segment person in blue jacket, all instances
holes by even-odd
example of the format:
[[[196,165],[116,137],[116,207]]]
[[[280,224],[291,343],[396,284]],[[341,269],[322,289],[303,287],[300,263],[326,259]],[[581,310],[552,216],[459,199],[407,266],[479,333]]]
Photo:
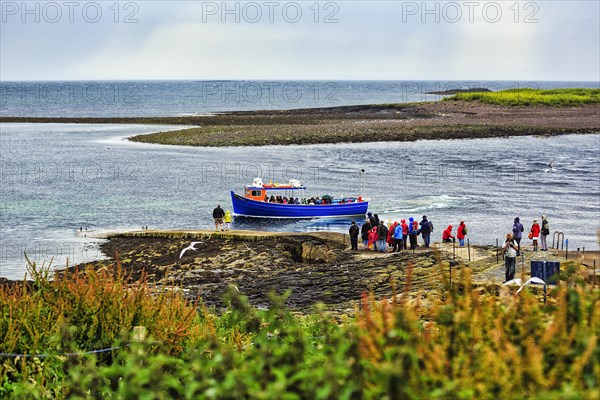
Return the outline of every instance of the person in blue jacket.
[[[419,233],[418,226],[418,222],[417,224],[413,217],[409,217],[409,233],[410,249],[413,250],[417,247],[417,237]]]
[[[403,244],[403,229],[401,224],[397,224],[394,231],[393,235],[394,241],[393,248],[392,252],[399,252],[402,250]]]

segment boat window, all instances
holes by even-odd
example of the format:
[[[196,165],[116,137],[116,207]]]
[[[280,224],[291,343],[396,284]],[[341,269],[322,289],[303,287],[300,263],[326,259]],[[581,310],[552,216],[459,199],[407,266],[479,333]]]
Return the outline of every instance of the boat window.
[[[262,195],[261,191],[257,191],[253,190],[252,192],[252,196],[255,197],[262,196]]]

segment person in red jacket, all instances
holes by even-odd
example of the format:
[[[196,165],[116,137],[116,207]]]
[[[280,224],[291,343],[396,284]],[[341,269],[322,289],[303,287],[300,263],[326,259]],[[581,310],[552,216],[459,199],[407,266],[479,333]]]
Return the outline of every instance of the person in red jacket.
[[[464,247],[464,240],[467,233],[467,229],[464,221],[460,221],[459,227],[458,227],[456,236],[459,241],[460,247]]]
[[[370,247],[372,243],[374,247],[374,251],[377,251],[377,244],[376,244],[378,239],[377,226],[375,226],[370,230],[369,235],[368,246]]]
[[[389,227],[388,235],[387,239],[387,243],[389,246],[393,246],[394,244],[394,235],[395,229],[399,222],[395,221]]]
[[[533,251],[538,251],[538,240],[540,233],[541,229],[536,219],[533,219],[533,224],[530,231],[530,239],[532,239],[533,243]]]
[[[443,231],[442,240],[444,242],[451,242],[455,240],[455,238],[452,234],[452,225],[450,225]]]
[[[401,222],[402,232],[403,236],[402,241],[402,246],[405,251],[407,248],[408,237],[409,231],[409,227],[405,219],[402,219]]]

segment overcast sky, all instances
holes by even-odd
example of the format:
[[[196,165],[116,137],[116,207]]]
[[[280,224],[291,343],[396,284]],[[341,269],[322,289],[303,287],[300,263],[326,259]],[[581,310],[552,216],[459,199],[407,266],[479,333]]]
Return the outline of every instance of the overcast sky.
[[[479,80],[543,80],[600,81],[600,1],[502,1],[412,2],[390,1],[377,2],[357,1],[266,1],[251,2],[205,2],[195,1],[167,2],[148,1],[120,2],[116,8],[113,1],[39,2],[1,1],[0,54],[0,78],[4,80],[168,79],[284,79]]]

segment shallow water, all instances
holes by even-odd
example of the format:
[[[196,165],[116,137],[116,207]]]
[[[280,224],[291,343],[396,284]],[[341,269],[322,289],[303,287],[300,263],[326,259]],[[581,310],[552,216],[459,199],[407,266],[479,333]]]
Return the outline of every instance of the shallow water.
[[[299,177],[309,188],[308,195],[366,194],[370,199],[370,209],[387,221],[427,215],[437,228],[432,237],[436,240],[448,223],[456,227],[462,218],[468,223],[471,243],[492,244],[510,230],[514,216],[520,216],[526,228],[542,214],[548,215],[552,231],[561,230],[570,241],[569,248],[599,249],[596,233],[600,227],[600,170],[598,164],[600,135],[567,135],[549,138],[535,137],[383,143],[292,146],[273,146],[258,148],[200,148],[132,143],[121,139],[126,136],[173,128],[165,126],[143,126],[60,124],[1,124],[1,180],[0,277],[22,278],[25,271],[24,252],[37,263],[53,261],[54,266],[101,257],[90,239],[76,235],[77,229],[137,229],[146,225],[152,228],[211,228],[211,212],[217,203],[231,209],[229,190],[240,190],[257,176],[282,182]],[[235,218],[235,228],[287,231],[347,230],[350,219],[278,220]],[[555,159],[556,172],[545,172],[546,163]],[[360,169],[366,170],[363,179],[359,173]]]

